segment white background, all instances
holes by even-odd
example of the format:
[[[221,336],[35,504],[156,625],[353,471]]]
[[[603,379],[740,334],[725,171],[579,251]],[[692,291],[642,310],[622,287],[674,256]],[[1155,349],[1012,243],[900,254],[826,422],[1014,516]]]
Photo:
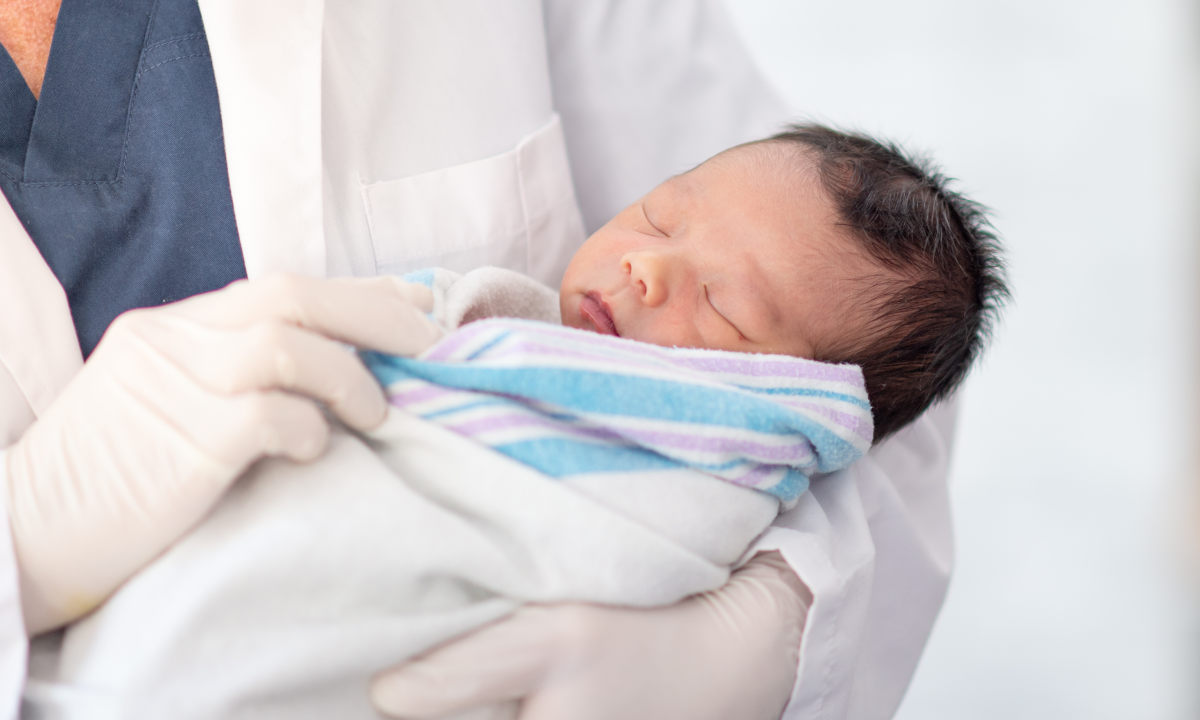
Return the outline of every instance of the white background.
[[[767,75],[801,116],[878,134],[934,155],[970,195],[995,209],[995,226],[1006,242],[1014,299],[990,353],[964,391],[952,485],[957,539],[957,569],[946,604],[899,716],[902,720],[1179,719],[1200,716],[1200,604],[1195,593],[1197,501],[1197,371],[1200,174],[1197,79],[1200,69],[1200,15],[1182,0],[1010,0],[999,2],[952,0],[727,0],[736,23]]]

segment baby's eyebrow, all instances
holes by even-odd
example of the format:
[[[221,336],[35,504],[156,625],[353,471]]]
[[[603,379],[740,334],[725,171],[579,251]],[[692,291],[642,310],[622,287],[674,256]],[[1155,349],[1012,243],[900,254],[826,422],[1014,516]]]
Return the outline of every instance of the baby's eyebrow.
[[[671,226],[689,218],[693,203],[694,191],[684,179],[684,176],[675,176],[661,184],[653,191],[642,199],[643,212],[656,228],[665,233]],[[652,204],[655,209],[655,219],[651,220],[647,201],[654,195]]]
[[[683,195],[689,198],[694,194],[694,184],[686,172],[685,174],[673,176],[661,184],[659,188],[667,188],[670,192]]]

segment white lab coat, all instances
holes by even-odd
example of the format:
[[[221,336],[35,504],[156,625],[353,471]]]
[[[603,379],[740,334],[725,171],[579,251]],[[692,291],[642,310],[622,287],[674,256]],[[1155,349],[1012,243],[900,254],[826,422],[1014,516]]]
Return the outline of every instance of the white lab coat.
[[[481,264],[505,265],[555,285],[571,254],[589,231],[669,174],[685,170],[726,146],[765,135],[788,116],[742,50],[716,0],[505,0],[335,0],[200,0],[220,98],[231,190],[247,272],[253,278],[283,270],[312,275],[367,275],[437,265],[462,271]],[[944,406],[844,473],[823,479],[759,541],[760,548],[779,548],[814,593],[795,688],[785,718],[887,718],[899,704],[944,595],[951,562],[951,536],[945,482],[954,408]],[[5,201],[0,206],[0,448],[11,444],[46,408],[83,363],[63,290]],[[0,532],[0,717],[15,715],[24,676],[26,649],[10,536]]]

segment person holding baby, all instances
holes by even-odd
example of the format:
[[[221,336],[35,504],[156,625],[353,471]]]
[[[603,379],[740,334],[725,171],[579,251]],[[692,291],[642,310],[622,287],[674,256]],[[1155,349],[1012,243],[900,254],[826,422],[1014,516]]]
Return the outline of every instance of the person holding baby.
[[[484,264],[509,267],[556,286],[585,233],[669,173],[758,134],[784,117],[712,5],[663,2],[640,6],[470,2],[422,4],[151,0],[34,2],[1,10],[0,91],[1,253],[0,414],[12,547],[2,634],[6,712],[15,712],[24,673],[25,638],[78,619],[198,522],[240,472],[265,454],[308,460],[321,454],[328,431],[319,403],[350,427],[368,430],[383,420],[385,400],[368,372],[337,343],[411,355],[435,340],[419,291],[388,278],[349,280],[436,265],[463,272]],[[949,527],[944,484],[952,408],[942,406],[818,488],[763,535],[755,558],[722,590],[654,611],[567,605],[529,608],[379,680],[375,696],[384,712],[430,718],[506,698],[525,697],[521,717],[809,717],[888,717],[899,702],[941,600],[949,568]],[[806,287],[781,297],[764,286],[765,309],[713,283],[704,327],[671,322],[671,343],[737,344],[801,322],[809,344],[762,349],[839,361],[830,316],[871,325],[869,317],[777,312],[809,308]],[[832,242],[845,217],[815,165],[784,183],[812,203],[802,214]],[[636,337],[636,319],[590,283],[562,294],[595,329]],[[845,274],[815,273],[820,282],[852,288],[865,268],[902,279],[912,268],[852,247],[813,256]],[[669,236],[671,219],[653,215],[683,180],[653,193],[614,220]],[[649,137],[650,149],[616,151],[624,141]],[[670,118],[709,118],[680,134]],[[923,389],[932,401],[962,377],[952,370],[944,388]],[[721,178],[745,189],[737,162]],[[754,252],[764,268],[781,261],[764,248]],[[889,432],[914,419],[912,413],[883,426]],[[771,163],[754,155],[750,167],[771,172]]]

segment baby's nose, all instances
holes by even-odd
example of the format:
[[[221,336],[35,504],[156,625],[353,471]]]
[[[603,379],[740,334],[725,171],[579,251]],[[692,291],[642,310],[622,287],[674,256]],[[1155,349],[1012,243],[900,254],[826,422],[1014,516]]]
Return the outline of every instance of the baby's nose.
[[[670,266],[669,259],[658,253],[647,251],[639,251],[626,254],[622,261],[631,283],[640,294],[644,303],[649,306],[657,307],[666,301],[669,295],[669,276]]]

